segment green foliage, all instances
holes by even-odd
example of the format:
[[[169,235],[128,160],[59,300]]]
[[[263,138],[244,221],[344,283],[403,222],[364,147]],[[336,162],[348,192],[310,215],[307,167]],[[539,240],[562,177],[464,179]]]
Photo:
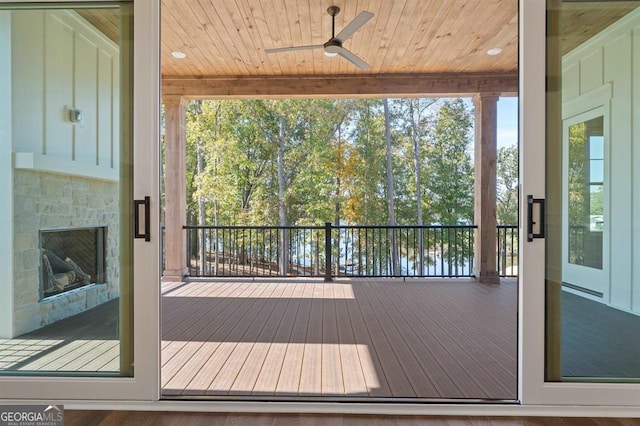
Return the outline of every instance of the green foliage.
[[[381,99],[328,100],[285,100],[192,101],[187,109],[187,145],[186,149],[188,209],[189,223],[195,223],[199,212],[204,208],[206,224],[231,225],[277,225],[280,209],[284,208],[287,224],[322,224],[327,221],[354,224],[388,224],[385,133],[384,113]],[[472,140],[472,112],[468,102],[462,100],[414,99],[390,99],[389,103],[391,115],[391,150],[397,224],[416,224],[417,190],[422,197],[424,223],[466,224],[473,222],[473,168],[469,151]],[[284,193],[279,195],[278,150],[282,151]],[[503,182],[511,188],[510,170],[505,168]],[[284,117],[284,129],[280,128],[280,118]]]
[[[497,220],[499,224],[506,224],[513,225],[518,223],[518,148],[514,146],[498,148],[497,157]]]
[[[432,141],[426,153],[428,166],[426,187],[427,191],[427,209],[426,222],[446,225],[465,224],[473,224],[473,211],[474,207],[473,198],[473,168],[469,148],[472,141],[472,121],[471,112],[462,99],[446,100],[438,110]]]
[[[569,226],[578,227],[584,225],[587,220],[587,204],[585,198],[585,188],[587,188],[587,171],[586,167],[587,163],[586,138],[586,127],[585,123],[579,123],[569,127],[569,152],[568,159],[569,163],[568,172],[569,206]]]

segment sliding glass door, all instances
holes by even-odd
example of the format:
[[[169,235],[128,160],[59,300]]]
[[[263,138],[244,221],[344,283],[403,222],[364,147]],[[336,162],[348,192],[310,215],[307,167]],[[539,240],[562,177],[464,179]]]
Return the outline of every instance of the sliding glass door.
[[[572,403],[610,405],[638,404],[640,393],[640,273],[637,266],[640,243],[639,194],[640,149],[635,134],[640,123],[636,109],[640,95],[637,76],[640,65],[635,54],[638,27],[640,23],[640,2],[574,1],[547,0],[546,10],[535,2],[521,2],[532,20],[525,24],[523,56],[525,63],[530,63],[530,78],[524,80],[523,195],[545,196],[545,209],[532,208],[524,219],[535,229],[546,222],[544,239],[524,243],[525,256],[524,309],[524,403]],[[546,74],[547,97],[534,92],[533,85]],[[534,129],[537,124],[546,122],[546,143]],[[540,48],[543,37],[546,41],[546,57]],[[534,172],[535,168],[546,171],[545,175]],[[546,69],[534,64],[546,63]]]
[[[157,203],[153,170],[157,167],[147,153],[154,151],[155,135],[149,133],[147,123],[157,121],[157,109],[134,101],[134,93],[157,99],[157,55],[150,51],[144,86],[134,73],[143,55],[134,57],[134,30],[148,33],[148,44],[153,43],[153,11],[158,5],[149,2],[0,3],[0,132],[3,167],[0,173],[2,209],[0,220],[5,234],[0,247],[2,270],[0,316],[0,398],[134,398],[149,394],[147,382],[155,375],[154,363],[136,360],[153,360],[153,342],[140,341],[153,334],[153,317],[144,319],[135,307],[141,299],[153,300],[151,283],[157,282],[156,230],[150,219]],[[134,235],[146,237],[134,241]]]

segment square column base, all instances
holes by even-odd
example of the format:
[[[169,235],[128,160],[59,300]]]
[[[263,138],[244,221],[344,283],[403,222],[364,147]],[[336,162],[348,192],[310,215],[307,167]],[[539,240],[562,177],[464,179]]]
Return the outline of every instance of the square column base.
[[[485,271],[476,270],[474,273],[476,282],[484,284],[500,284],[500,279],[499,275],[497,271]]]
[[[162,279],[162,282],[184,282],[185,278],[188,274],[186,269],[181,269],[183,270],[167,270],[163,271]]]

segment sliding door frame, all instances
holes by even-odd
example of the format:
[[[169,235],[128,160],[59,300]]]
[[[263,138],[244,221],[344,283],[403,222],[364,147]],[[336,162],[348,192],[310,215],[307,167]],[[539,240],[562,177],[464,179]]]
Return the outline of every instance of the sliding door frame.
[[[557,382],[545,380],[545,357],[551,365],[560,353],[546,350],[546,333],[558,334],[559,321],[557,315],[553,315],[554,283],[545,284],[545,278],[559,276],[553,265],[545,262],[545,240],[539,238],[527,243],[526,238],[520,238],[521,250],[521,292],[520,305],[521,323],[519,337],[521,344],[520,356],[521,376],[521,402],[526,405],[561,405],[622,406],[636,407],[640,406],[640,384],[618,383]],[[520,139],[521,143],[520,158],[521,206],[526,206],[526,195],[543,198],[546,194],[545,180],[546,156],[545,136],[550,133],[547,125],[553,126],[554,120],[549,119],[560,111],[557,102],[560,81],[557,74],[547,80],[545,68],[553,69],[551,64],[547,62],[546,31],[547,25],[553,25],[553,15],[547,23],[546,1],[541,0],[520,0]],[[520,235],[526,236],[527,209],[522,208]],[[546,221],[549,227],[560,220],[553,211],[548,211]],[[545,296],[549,296],[550,304],[546,303]],[[549,288],[549,294],[545,295],[545,287]],[[551,89],[545,94],[544,87]],[[556,117],[558,122],[562,122],[560,117]]]
[[[130,117],[133,121],[133,165],[122,165],[133,170],[133,198],[140,199],[150,195],[150,242],[139,239],[133,240],[133,362],[133,377],[17,376],[0,376],[0,398],[4,401],[17,401],[36,400],[52,402],[83,401],[153,401],[159,399],[159,279],[160,275],[159,246],[159,150],[160,60],[159,27],[160,0],[133,0],[133,68],[133,113]],[[67,0],[63,1],[48,0],[36,2],[13,0],[0,0],[0,3],[25,4],[33,3],[43,5],[59,3],[65,7],[73,7],[74,3],[85,4],[92,1]],[[132,217],[122,220],[132,221]]]

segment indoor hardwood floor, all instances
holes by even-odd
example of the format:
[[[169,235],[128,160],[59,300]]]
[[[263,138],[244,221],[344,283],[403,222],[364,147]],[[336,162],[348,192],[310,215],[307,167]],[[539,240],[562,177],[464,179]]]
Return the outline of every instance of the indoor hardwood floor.
[[[625,312],[606,305],[565,291],[562,295],[562,374],[566,377],[632,378],[640,378],[640,339],[638,335],[640,328],[640,316]]]
[[[159,412],[95,411],[69,411],[65,411],[65,426],[86,426],[155,425],[206,426],[210,425],[229,426],[285,426],[289,425],[314,426],[339,426],[343,425],[366,426],[416,426],[420,425],[449,426],[635,426],[640,425],[640,419],[600,418],[523,417],[476,417],[462,416],[456,417],[428,416],[378,416],[356,415],[316,415],[294,414],[288,415],[246,414]]]
[[[5,372],[19,371],[24,372],[34,371],[39,373],[52,372],[117,373],[120,368],[120,342],[118,337],[119,299],[114,299],[87,311],[74,315],[13,339],[0,339],[0,371]]]

